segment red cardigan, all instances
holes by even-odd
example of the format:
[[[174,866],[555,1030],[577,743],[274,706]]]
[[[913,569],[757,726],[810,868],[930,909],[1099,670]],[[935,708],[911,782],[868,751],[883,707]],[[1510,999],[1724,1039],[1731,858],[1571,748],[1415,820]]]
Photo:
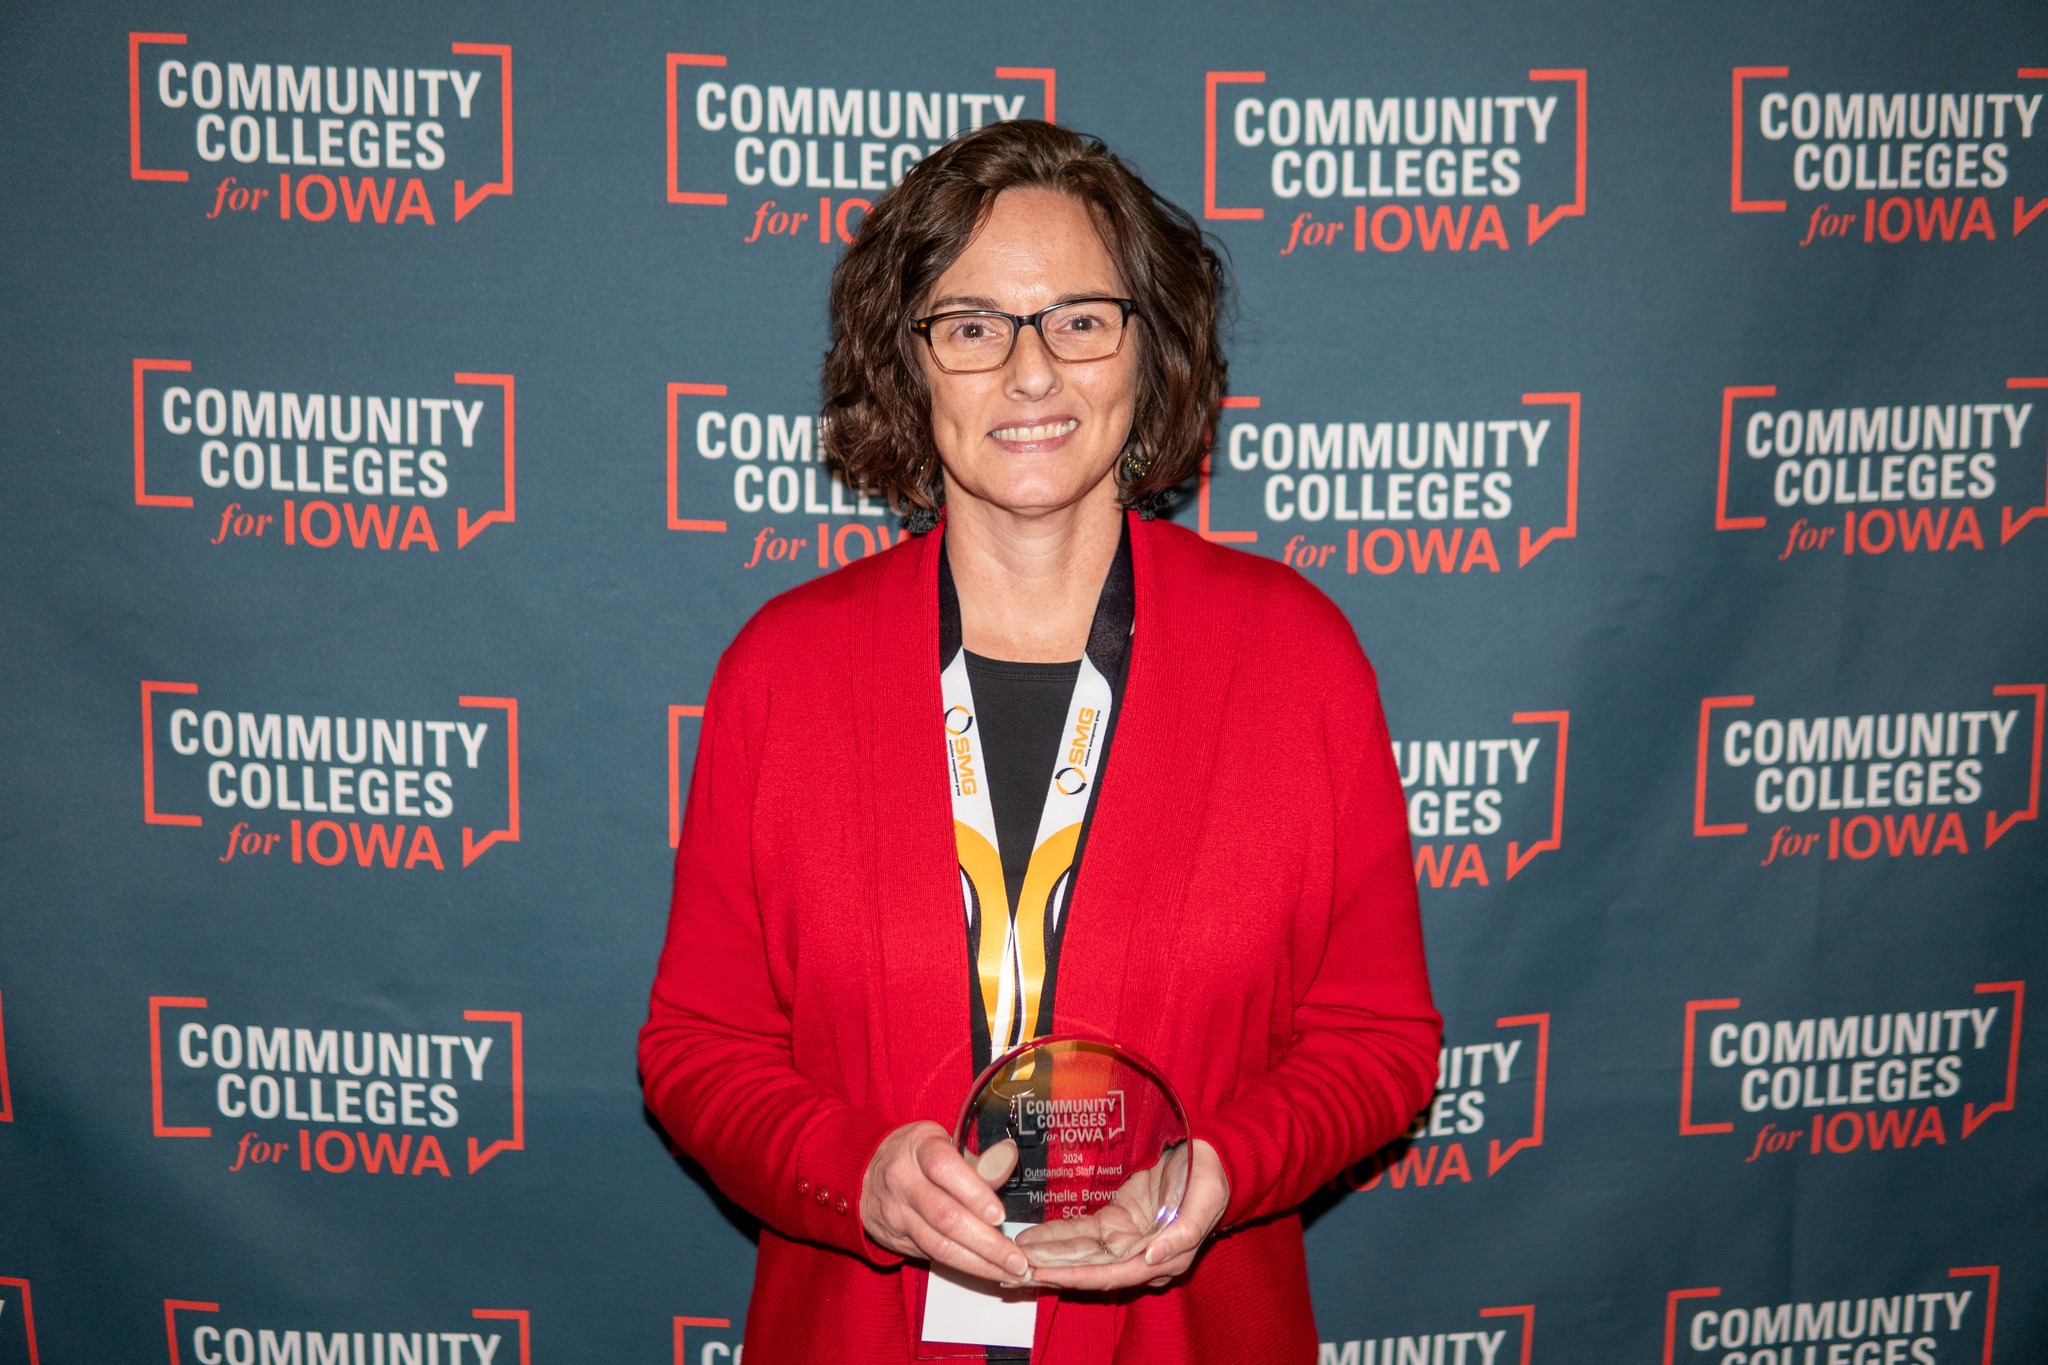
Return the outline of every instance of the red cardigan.
[[[1041,1300],[1034,1359],[1042,1364],[1314,1361],[1317,1351],[1297,1204],[1337,1172],[1395,1137],[1432,1092],[1440,1030],[1425,971],[1403,799],[1372,671],[1342,613],[1292,568],[1212,545],[1171,524],[1130,519],[1137,618],[1128,681],[1061,955],[1055,1024],[1112,1038],[1159,1063],[1220,1155],[1233,1191],[1225,1218],[1192,1273],[1164,1292]],[[679,1145],[764,1224],[745,1336],[751,1365],[821,1360],[904,1361],[913,1354],[925,1272],[866,1240],[857,1210],[863,1170],[884,1135],[915,1118],[952,1126],[971,1080],[966,946],[940,726],[937,577],[942,535],[934,532],[806,584],[767,603],[721,658],[707,701],[676,866],[670,924],[639,1046],[646,1099]]]

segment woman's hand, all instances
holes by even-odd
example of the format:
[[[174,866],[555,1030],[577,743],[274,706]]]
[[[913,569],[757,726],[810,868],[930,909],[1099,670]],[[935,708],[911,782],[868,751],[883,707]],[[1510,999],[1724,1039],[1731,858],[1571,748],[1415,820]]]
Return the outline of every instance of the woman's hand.
[[[1025,1280],[1031,1268],[1019,1248],[999,1231],[1005,1215],[993,1188],[1007,1178],[1017,1158],[1014,1143],[1000,1143],[981,1158],[981,1170],[960,1154],[951,1136],[935,1122],[918,1121],[893,1130],[879,1145],[864,1174],[860,1202],[860,1217],[869,1240],[903,1256],[923,1258],[996,1283],[1013,1284]]]
[[[1161,1288],[1191,1269],[1197,1253],[1223,1215],[1229,1200],[1229,1181],[1216,1152],[1208,1142],[1196,1138],[1187,1186],[1177,1219],[1147,1245],[1142,1255],[1106,1264],[1061,1266],[1041,1263],[1033,1268],[1032,1282],[1049,1288],[1101,1292],[1146,1285]],[[1114,1245],[1114,1237],[1099,1243],[1104,1246]],[[1057,1256],[1051,1244],[1046,1249]]]

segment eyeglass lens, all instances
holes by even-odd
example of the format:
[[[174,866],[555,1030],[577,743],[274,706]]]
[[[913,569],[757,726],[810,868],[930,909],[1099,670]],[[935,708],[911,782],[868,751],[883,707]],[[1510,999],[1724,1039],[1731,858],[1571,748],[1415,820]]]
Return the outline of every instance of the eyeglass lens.
[[[1122,309],[1115,301],[1081,301],[1054,307],[1039,315],[1039,330],[1049,351],[1060,360],[1075,361],[1102,359],[1118,352],[1125,323]],[[967,371],[994,369],[1006,362],[1015,341],[1016,324],[1007,316],[985,313],[958,313],[933,320],[928,333],[936,359],[946,370]]]

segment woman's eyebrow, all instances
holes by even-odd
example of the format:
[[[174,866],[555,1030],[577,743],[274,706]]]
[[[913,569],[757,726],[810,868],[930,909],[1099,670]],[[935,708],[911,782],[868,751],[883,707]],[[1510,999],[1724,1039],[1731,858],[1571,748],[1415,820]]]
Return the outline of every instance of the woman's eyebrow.
[[[933,301],[929,306],[935,310],[958,306],[995,311],[1006,311],[993,299],[982,296],[948,296]],[[1086,299],[1114,297],[1113,293],[1100,290],[1083,289],[1068,291],[1059,296],[1054,305]]]

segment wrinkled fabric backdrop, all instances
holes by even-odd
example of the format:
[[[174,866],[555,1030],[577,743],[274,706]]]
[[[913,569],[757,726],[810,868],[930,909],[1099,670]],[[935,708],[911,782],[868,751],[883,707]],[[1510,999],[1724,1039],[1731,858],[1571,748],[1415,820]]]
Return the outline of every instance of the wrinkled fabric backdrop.
[[[896,540],[896,517],[845,492],[818,461],[816,380],[829,269],[878,191],[950,135],[998,117],[1046,117],[1102,136],[1227,246],[1239,286],[1228,409],[1183,525],[1296,566],[1348,612],[1385,686],[1446,1034],[1441,1094],[1409,1138],[1347,1172],[1307,1212],[1324,1365],[2011,1363],[2048,1357],[2040,1027],[2044,687],[2048,687],[2048,354],[2038,316],[2048,278],[2048,20],[2039,6],[1229,6],[677,5],[11,6],[0,32],[4,236],[5,914],[0,954],[0,1361],[465,1365],[736,1360],[753,1259],[748,1223],[670,1152],[640,1106],[632,1042],[663,926],[678,800],[718,651],[768,596]]]

